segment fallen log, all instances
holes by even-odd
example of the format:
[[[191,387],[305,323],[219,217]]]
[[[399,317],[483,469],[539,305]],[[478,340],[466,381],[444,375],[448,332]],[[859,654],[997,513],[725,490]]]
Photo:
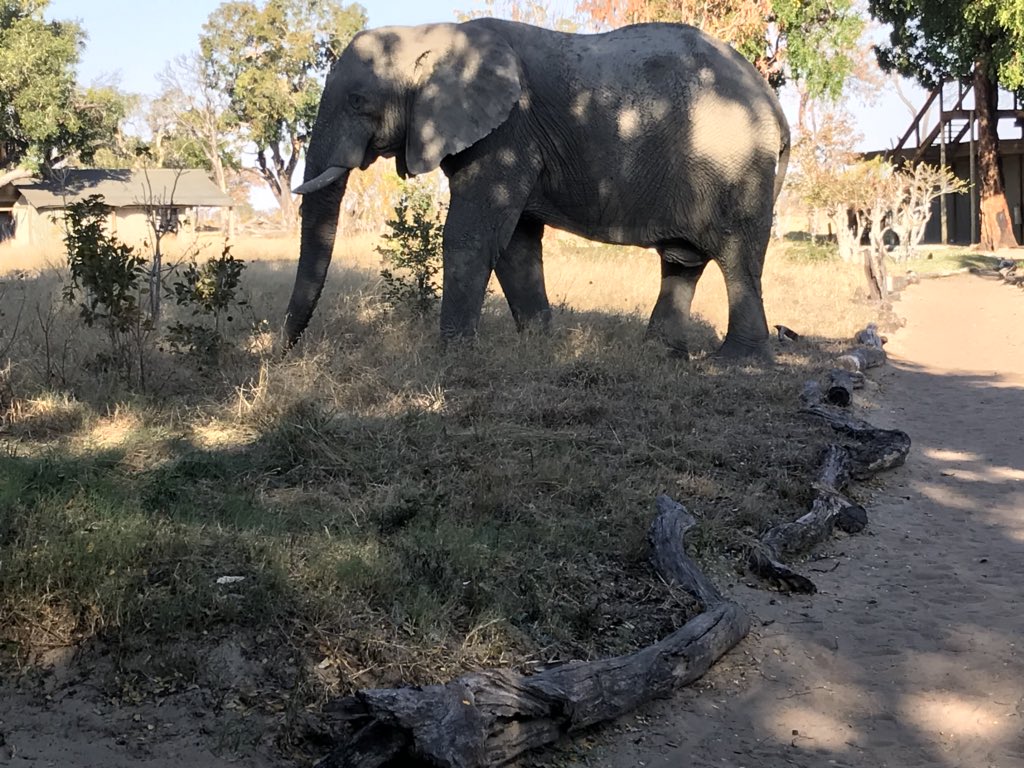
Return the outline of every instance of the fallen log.
[[[875,323],[869,323],[865,328],[857,333],[854,338],[854,342],[859,345],[875,347],[881,349],[887,341],[886,337],[879,334],[877,324]]]
[[[836,359],[835,363],[838,368],[853,372],[858,372],[883,365],[887,360],[887,355],[881,347],[869,346],[858,346],[846,351]]]
[[[825,393],[825,400],[830,404],[842,407],[849,407],[853,400],[854,381],[850,372],[842,369],[833,369],[829,374],[828,382]]]
[[[1020,267],[1020,263],[1009,259],[1003,259],[994,268],[974,267],[969,268],[971,273],[983,277],[993,277],[1001,280],[1010,285],[1024,288],[1024,274]]]
[[[840,433],[845,434],[855,439],[860,444],[850,449],[852,460],[851,474],[856,479],[865,479],[881,472],[901,466],[905,461],[911,446],[911,440],[908,434],[900,430],[892,430],[877,428],[867,422],[837,408],[820,403],[804,405],[800,412],[824,422]]]
[[[327,708],[352,734],[318,764],[318,768],[378,768],[423,764],[445,768],[472,768],[504,765],[525,752],[556,741],[564,734],[615,718],[702,676],[712,664],[750,632],[750,619],[741,607],[725,600],[684,551],[683,537],[696,522],[683,506],[665,496],[657,497],[658,514],[649,531],[652,563],[667,583],[676,584],[703,602],[706,610],[661,641],[632,654],[591,662],[575,661],[529,676],[505,669],[471,673],[446,684],[407,688],[366,690],[329,704]]]
[[[863,509],[839,493],[849,480],[852,458],[850,451],[842,446],[831,444],[824,450],[817,478],[812,486],[818,491],[809,511],[795,521],[772,527],[752,549],[748,561],[750,569],[758,576],[768,581],[781,591],[808,594],[816,593],[817,588],[813,581],[784,564],[782,560],[805,552],[830,537],[841,519],[853,526],[860,515],[867,516]]]
[[[806,382],[800,395],[802,406],[801,412],[823,421],[838,431],[853,438],[858,444],[851,447],[830,444],[823,453],[818,474],[812,485],[817,492],[810,511],[795,521],[775,526],[764,534],[748,555],[748,566],[752,572],[782,591],[807,594],[814,594],[818,590],[813,581],[782,562],[803,553],[832,536],[835,526],[848,533],[860,532],[867,525],[867,514],[863,507],[851,501],[841,493],[851,478],[862,479],[903,464],[910,449],[910,437],[902,431],[879,429],[841,409],[852,402],[853,376],[863,377],[859,370],[854,374],[835,370],[830,373],[828,386],[825,390],[815,381]],[[854,338],[861,346],[851,351],[884,362],[885,356],[882,346],[886,340],[877,333],[877,327],[870,324]]]

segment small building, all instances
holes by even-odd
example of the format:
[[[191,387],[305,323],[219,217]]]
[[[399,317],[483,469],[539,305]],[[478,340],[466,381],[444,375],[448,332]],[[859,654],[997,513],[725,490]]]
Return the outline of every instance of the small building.
[[[948,166],[958,177],[972,184],[967,194],[946,195],[933,202],[933,213],[924,233],[924,242],[935,243],[972,244],[978,242],[980,221],[977,176],[978,120],[973,88],[968,82],[946,82],[935,88],[894,148],[884,151],[864,153],[865,158],[881,155],[897,162],[925,163]],[[1024,243],[1024,106],[1019,95],[1001,91],[992,118],[1001,129],[999,142],[1000,164],[1012,228],[1019,243]],[[1020,136],[1007,135],[1014,130],[1020,130]],[[926,127],[933,120],[934,126]]]
[[[17,180],[0,187],[0,242],[18,245],[44,245],[61,242],[62,234],[60,220],[63,209],[69,204],[99,194],[111,209],[109,229],[122,243],[135,244],[152,237],[153,223],[167,234],[188,233],[229,220],[234,203],[230,197],[222,192],[203,170],[151,169],[141,170],[61,169],[46,179],[32,178]]]

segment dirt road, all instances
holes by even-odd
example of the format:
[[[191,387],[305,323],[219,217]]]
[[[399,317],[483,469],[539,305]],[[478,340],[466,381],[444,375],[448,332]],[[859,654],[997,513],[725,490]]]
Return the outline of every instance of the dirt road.
[[[881,383],[880,408],[866,416],[879,426],[896,426],[910,433],[915,444],[906,466],[882,479],[883,486],[865,499],[871,521],[867,534],[835,541],[807,569],[822,591],[813,597],[784,597],[736,584],[732,595],[756,615],[754,632],[697,686],[622,722],[613,736],[601,735],[580,764],[612,768],[669,766],[722,767],[1007,768],[1024,767],[1024,292],[995,282],[965,275],[913,285],[896,308],[908,325],[889,337],[893,365],[874,378]]]

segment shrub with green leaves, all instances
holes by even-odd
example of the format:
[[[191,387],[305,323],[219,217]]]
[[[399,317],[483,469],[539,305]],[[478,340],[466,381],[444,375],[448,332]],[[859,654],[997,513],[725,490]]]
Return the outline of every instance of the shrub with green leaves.
[[[102,365],[116,370],[127,380],[132,378],[136,360],[139,364],[138,376],[143,377],[141,351],[144,338],[153,328],[141,307],[141,296],[146,290],[146,260],[131,247],[119,241],[106,227],[111,209],[98,194],[66,205],[64,219],[64,243],[71,277],[63,291],[63,298],[69,303],[78,305],[82,319],[89,328],[98,324],[106,330],[110,345],[109,353],[100,356]]]
[[[145,274],[145,259],[105,230],[111,209],[103,200],[102,195],[92,195],[66,206],[64,241],[70,272],[70,281],[64,290],[64,297],[70,304],[78,301],[82,320],[90,327],[98,323],[104,324],[111,334],[126,333],[140,322],[142,316],[139,297],[143,289]]]
[[[421,184],[409,183],[404,186],[402,194],[395,206],[395,216],[386,222],[388,230],[383,236],[384,244],[375,249],[383,257],[384,266],[380,273],[383,280],[382,298],[392,309],[403,309],[418,315],[427,314],[434,309],[440,296],[440,286],[436,280],[441,267],[443,227],[442,211],[434,193]]]
[[[226,245],[220,255],[209,259],[201,265],[194,259],[188,264],[171,286],[169,293],[178,306],[191,309],[191,315],[198,321],[188,323],[179,321],[169,326],[168,338],[173,348],[205,356],[216,356],[223,344],[223,323],[232,321],[231,309],[247,304],[239,296],[242,274],[246,267],[245,262],[233,256],[230,251],[230,245]]]

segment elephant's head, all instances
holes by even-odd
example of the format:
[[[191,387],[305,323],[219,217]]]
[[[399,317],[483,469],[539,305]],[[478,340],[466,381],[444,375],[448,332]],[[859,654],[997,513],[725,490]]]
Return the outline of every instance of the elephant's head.
[[[519,60],[508,43],[479,22],[406,28],[384,28],[362,32],[353,39],[328,76],[306,156],[304,183],[294,191],[305,196],[302,206],[301,248],[296,280],[288,310],[286,334],[289,345],[294,344],[305,329],[321,293],[332,254],[340,206],[350,170],[367,167],[379,157],[395,157],[402,176],[418,175],[439,167],[442,159],[474,144],[504,122],[522,94]]]

